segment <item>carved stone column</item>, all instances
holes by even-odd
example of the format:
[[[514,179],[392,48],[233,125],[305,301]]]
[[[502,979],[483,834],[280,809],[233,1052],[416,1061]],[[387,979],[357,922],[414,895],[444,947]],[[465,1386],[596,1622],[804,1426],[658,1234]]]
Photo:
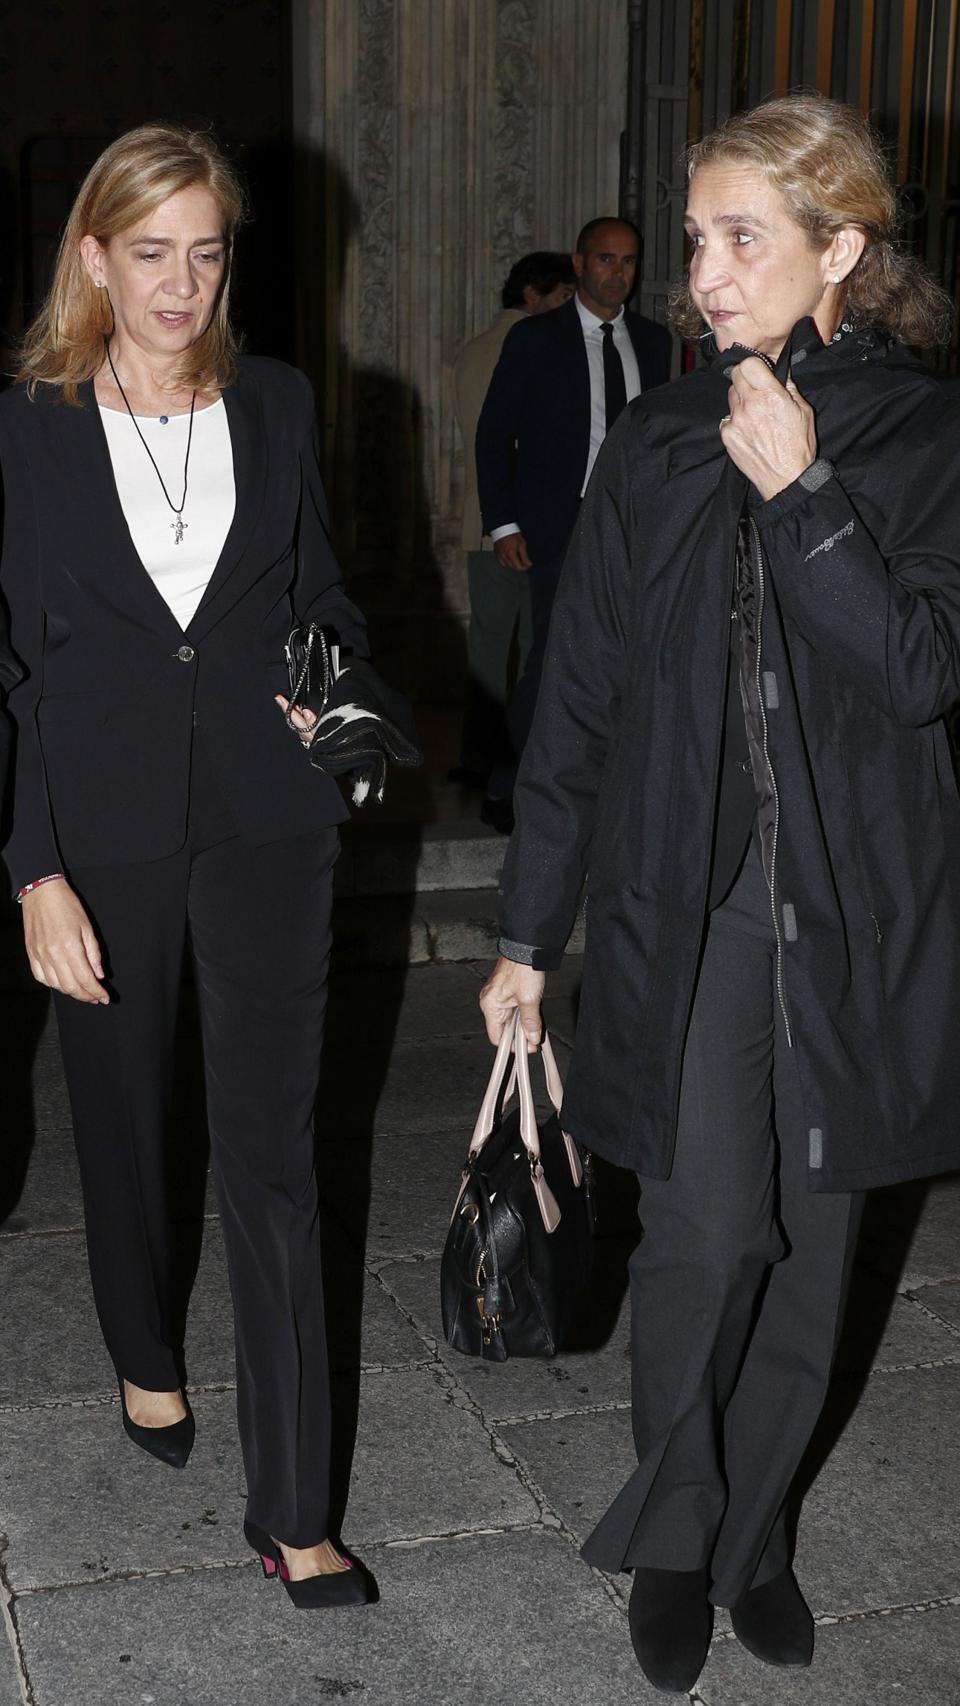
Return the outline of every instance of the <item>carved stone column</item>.
[[[419,663],[417,692],[457,693],[457,655],[467,599],[458,537],[463,456],[452,405],[452,366],[460,346],[493,318],[505,272],[518,256],[533,248],[570,248],[583,220],[616,207],[626,83],[626,0],[588,8],[579,0],[293,0],[294,121],[300,161],[301,347],[321,399],[325,455],[340,548],[355,574],[365,578],[364,601],[391,618],[399,647]]]

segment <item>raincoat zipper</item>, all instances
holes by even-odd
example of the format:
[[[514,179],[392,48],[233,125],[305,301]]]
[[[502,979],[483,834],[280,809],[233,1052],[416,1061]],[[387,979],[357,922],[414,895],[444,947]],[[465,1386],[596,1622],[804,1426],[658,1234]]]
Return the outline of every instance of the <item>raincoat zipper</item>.
[[[783,1016],[788,1046],[793,1047],[792,1032],[785,995],[782,936],[776,900],[776,864],[780,817],[780,805],[779,792],[768,746],[768,729],[762,685],[762,624],[765,596],[765,575],[762,549],[756,524],[751,517],[750,526],[754,541],[757,576],[756,690],[761,719],[763,753],[774,802],[774,819],[769,886],[776,947],[778,1001]]]

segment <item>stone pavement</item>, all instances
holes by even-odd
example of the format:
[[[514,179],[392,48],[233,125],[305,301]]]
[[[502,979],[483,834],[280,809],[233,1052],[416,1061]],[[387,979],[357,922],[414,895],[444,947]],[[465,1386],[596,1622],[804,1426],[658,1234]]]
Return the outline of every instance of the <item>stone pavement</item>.
[[[375,1569],[383,1597],[377,1608],[326,1615],[297,1614],[277,1585],[265,1583],[241,1536],[243,1479],[235,1432],[230,1312],[214,1198],[203,1203],[203,1136],[189,1007],[185,1019],[176,1175],[186,1280],[196,1267],[185,1338],[198,1441],[185,1473],[171,1473],[124,1439],[112,1371],[99,1339],[86,1276],[77,1179],[56,1038],[42,994],[10,986],[2,993],[5,1162],[0,1185],[0,1560],[6,1639],[0,1639],[1,1706],[304,1706],[336,1700],[363,1706],[441,1706],[467,1698],[481,1706],[643,1706],[663,1698],[646,1687],[632,1657],[625,1614],[627,1580],[606,1579],[579,1561],[578,1545],[631,1466],[624,1275],[636,1215],[626,1176],[605,1174],[596,1281],[574,1350],[554,1362],[481,1366],[450,1353],[440,1339],[436,1266],[467,1137],[490,1063],[475,1007],[484,964],[427,964],[384,971],[345,971],[334,978],[320,1148],[341,1502],[351,1461],[343,1533]],[[877,1193],[869,1207],[841,1371],[811,1462],[797,1569],[820,1621],[816,1662],[808,1674],[775,1673],[743,1653],[722,1618],[697,1696],[703,1706],[949,1706],[960,1700],[960,1184],[947,1180],[932,1187]],[[552,977],[548,1013],[563,1064],[573,1032],[577,960]]]

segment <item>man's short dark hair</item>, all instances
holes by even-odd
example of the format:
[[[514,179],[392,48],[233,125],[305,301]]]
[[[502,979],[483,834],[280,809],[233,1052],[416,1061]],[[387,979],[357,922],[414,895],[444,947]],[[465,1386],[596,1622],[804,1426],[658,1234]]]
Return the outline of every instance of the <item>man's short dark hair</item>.
[[[638,254],[640,250],[642,240],[640,231],[633,221],[620,215],[607,215],[597,217],[590,220],[584,225],[578,235],[574,252],[582,255],[586,253],[591,239],[595,232],[600,228],[607,225],[618,225],[626,227],[632,231],[636,239]]]
[[[531,286],[539,296],[549,295],[560,283],[576,284],[576,277],[570,256],[566,253],[546,251],[536,251],[524,256],[514,264],[504,284],[501,295],[504,308],[525,308],[524,289]]]

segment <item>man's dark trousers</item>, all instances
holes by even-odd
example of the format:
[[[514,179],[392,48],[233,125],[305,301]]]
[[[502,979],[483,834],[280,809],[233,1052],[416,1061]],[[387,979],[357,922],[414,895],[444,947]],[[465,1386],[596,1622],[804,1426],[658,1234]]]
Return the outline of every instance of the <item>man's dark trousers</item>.
[[[525,663],[504,718],[504,749],[491,774],[488,791],[494,799],[508,798],[512,793],[518,765],[532,724],[546,650],[551,615],[566,551],[565,547],[559,554],[549,558],[536,560],[527,572],[530,594],[531,640]]]

